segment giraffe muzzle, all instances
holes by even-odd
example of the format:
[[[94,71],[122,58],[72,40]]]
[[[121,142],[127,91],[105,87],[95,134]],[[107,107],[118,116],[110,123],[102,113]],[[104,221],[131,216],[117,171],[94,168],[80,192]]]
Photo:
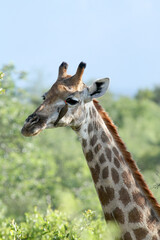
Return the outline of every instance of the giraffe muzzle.
[[[46,128],[46,125],[47,117],[42,116],[35,113],[34,113],[30,115],[29,115],[25,122],[23,127],[21,131],[22,135],[26,136],[27,137],[34,136],[41,132],[42,130]]]

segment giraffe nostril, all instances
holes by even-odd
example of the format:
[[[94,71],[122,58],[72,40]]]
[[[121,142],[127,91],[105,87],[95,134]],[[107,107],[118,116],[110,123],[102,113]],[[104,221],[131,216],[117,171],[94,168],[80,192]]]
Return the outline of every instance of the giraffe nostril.
[[[38,122],[39,121],[39,117],[34,113],[35,114],[31,114],[26,120],[27,123],[33,124]]]

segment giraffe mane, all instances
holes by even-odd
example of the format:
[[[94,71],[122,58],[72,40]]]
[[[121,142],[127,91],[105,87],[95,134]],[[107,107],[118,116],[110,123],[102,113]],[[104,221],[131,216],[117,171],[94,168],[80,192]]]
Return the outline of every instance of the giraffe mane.
[[[132,173],[135,178],[141,189],[144,193],[147,198],[155,210],[157,214],[158,217],[160,217],[160,205],[155,198],[152,193],[149,189],[144,179],[131,155],[130,152],[128,152],[126,147],[124,143],[121,139],[119,135],[116,127],[108,115],[101,106],[98,101],[94,99],[93,102],[97,110],[107,127],[110,132],[111,132],[114,139],[117,145],[121,151],[124,157],[124,159],[127,164],[132,172]]]

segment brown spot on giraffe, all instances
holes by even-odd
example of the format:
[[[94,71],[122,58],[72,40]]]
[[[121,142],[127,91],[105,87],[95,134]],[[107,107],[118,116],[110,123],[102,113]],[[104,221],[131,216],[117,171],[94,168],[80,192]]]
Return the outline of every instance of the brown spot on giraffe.
[[[93,127],[91,123],[89,123],[88,128],[88,133],[92,132],[93,131]]]
[[[115,196],[114,191],[114,189],[110,187],[106,187],[105,189],[101,186],[102,187],[98,188],[98,192],[99,198],[103,206],[108,205],[114,198],[114,194]]]
[[[88,162],[92,161],[93,159],[93,154],[91,150],[89,150],[86,154],[86,158]]]
[[[87,145],[87,140],[86,139],[82,139],[82,145],[84,149]]]
[[[95,153],[97,154],[101,148],[102,147],[101,144],[98,143],[95,147],[94,150]]]
[[[108,178],[109,173],[108,166],[106,167],[102,170],[102,175],[103,179],[104,179]]]
[[[122,174],[123,181],[124,183],[127,187],[127,188],[131,188],[131,184],[127,171],[124,171]]]
[[[109,143],[109,139],[104,131],[103,130],[101,136],[102,142]]]
[[[106,160],[103,153],[102,153],[99,159],[99,160],[101,164],[105,162]]]
[[[93,180],[94,180],[95,184],[98,182],[100,172],[100,168],[98,164],[97,165],[96,163],[95,168],[90,167],[92,168],[90,168]]]
[[[112,154],[110,148],[106,147],[105,149],[106,155],[109,161],[111,162]]]
[[[115,156],[119,158],[119,153],[116,147],[112,147],[114,148],[112,149],[115,155]]]
[[[133,197],[133,198],[137,205],[138,205],[142,208],[144,208],[146,201],[143,195],[139,192],[134,192],[132,193]]]
[[[118,223],[124,224],[125,223],[125,219],[123,211],[118,207],[116,207],[113,212],[113,215],[115,219]]]
[[[91,138],[90,143],[91,144],[89,145],[94,146],[97,141],[97,136],[95,135]]]
[[[136,228],[138,229],[133,229],[134,235],[135,233],[136,240],[142,240],[147,236],[148,232],[145,228]]]
[[[112,168],[111,167],[111,172],[112,178],[115,184],[117,184],[119,181],[119,175],[116,169]]]
[[[143,214],[135,207],[129,212],[128,217],[130,223],[136,223],[144,221],[143,220]]]
[[[124,240],[132,240],[132,238],[129,232],[126,232],[123,237]]]
[[[120,166],[120,165],[119,161],[117,157],[114,157],[114,164],[118,169]]]
[[[112,221],[113,219],[113,217],[110,213],[106,212],[105,211],[104,217],[105,215],[105,220],[108,221]]]
[[[126,188],[122,187],[120,191],[119,192],[119,197],[120,195],[119,200],[121,200],[122,202],[125,206],[131,201],[128,191],[127,192]]]

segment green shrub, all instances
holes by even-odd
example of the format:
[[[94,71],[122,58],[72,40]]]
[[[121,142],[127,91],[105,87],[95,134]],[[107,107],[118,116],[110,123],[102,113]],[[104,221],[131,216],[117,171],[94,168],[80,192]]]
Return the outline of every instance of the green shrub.
[[[116,226],[111,222],[108,227],[100,217],[96,218],[94,212],[90,210],[84,212],[82,216],[73,218],[72,220],[68,218],[65,214],[56,210],[52,210],[48,208],[46,215],[42,214],[35,208],[33,213],[26,213],[25,221],[18,224],[13,220],[6,220],[1,222],[0,231],[0,240],[4,239],[13,240],[44,240],[88,240],[100,240],[106,239],[111,240],[116,239],[112,236],[119,237],[120,233]]]

